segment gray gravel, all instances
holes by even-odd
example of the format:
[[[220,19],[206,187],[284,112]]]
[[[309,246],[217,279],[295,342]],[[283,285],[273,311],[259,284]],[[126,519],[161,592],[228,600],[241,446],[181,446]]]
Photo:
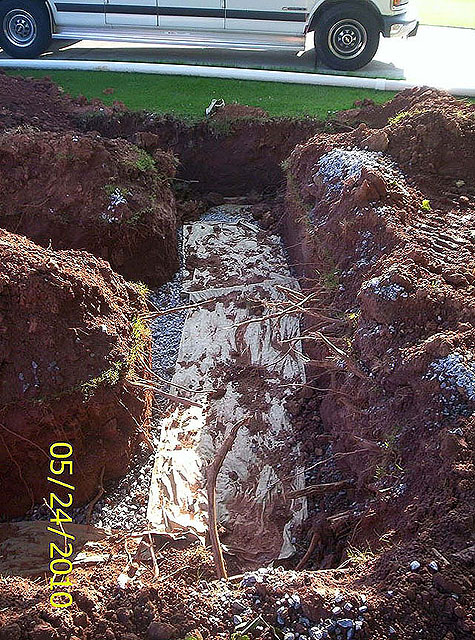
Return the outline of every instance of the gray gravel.
[[[141,443],[134,454],[128,471],[124,477],[105,485],[105,494],[95,505],[91,518],[91,524],[101,527],[124,529],[137,531],[147,525],[146,515],[149,490],[155,455],[147,446]],[[152,368],[160,377],[170,380],[174,373],[186,312],[184,311],[162,315],[151,323],[152,343]],[[188,304],[188,296],[182,289],[183,269],[181,249],[183,234],[181,229],[178,234],[180,260],[180,267],[173,279],[151,293],[150,300],[157,309],[164,310]],[[250,213],[250,207],[246,205],[228,203],[209,209],[199,220],[209,222],[226,222],[231,223],[243,220],[257,224]],[[153,443],[158,444],[158,427],[160,418],[168,403],[160,396],[156,396],[153,412],[151,439]],[[47,520],[51,515],[46,505],[37,505],[25,518],[33,520]],[[70,512],[74,522],[85,523],[87,514],[87,504]]]
[[[90,523],[100,526],[137,530],[147,525],[146,515],[149,489],[155,454],[142,444],[133,458],[128,472],[123,478],[107,487],[105,497],[96,504]],[[173,377],[186,315],[186,310],[163,315],[154,320],[151,325],[152,341],[152,369],[161,377],[169,380]],[[178,237],[180,260],[180,268],[171,281],[151,293],[150,300],[157,309],[164,310],[188,304],[188,295],[183,292],[182,282],[183,278],[182,249],[183,232],[179,230]],[[201,221],[220,222],[236,222],[240,220],[253,221],[248,206],[226,204],[209,209],[200,219]],[[160,396],[155,397],[151,439],[156,443],[158,438],[158,425],[161,416],[168,403]],[[76,514],[75,522],[82,522],[85,517],[85,509],[81,508]]]

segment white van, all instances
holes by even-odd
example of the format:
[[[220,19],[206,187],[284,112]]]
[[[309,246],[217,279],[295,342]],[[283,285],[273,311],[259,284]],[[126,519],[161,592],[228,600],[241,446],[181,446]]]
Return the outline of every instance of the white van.
[[[418,22],[408,8],[409,0],[0,0],[0,45],[11,57],[28,58],[39,56],[48,48],[51,38],[108,40],[115,41],[228,48],[304,50],[307,33],[313,32],[317,56],[317,60],[335,69],[352,70],[366,65],[376,53],[380,37],[411,36],[417,33]]]

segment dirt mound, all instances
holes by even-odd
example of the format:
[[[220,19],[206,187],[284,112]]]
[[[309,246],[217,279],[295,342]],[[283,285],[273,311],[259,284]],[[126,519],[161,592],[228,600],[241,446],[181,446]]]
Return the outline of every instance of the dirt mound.
[[[155,149],[153,158],[144,151],[122,140],[104,140],[93,134],[40,132],[28,129],[0,133],[0,190],[3,196],[0,211],[0,226],[10,231],[25,234],[39,244],[57,249],[69,248],[86,249],[98,257],[108,260],[114,269],[131,280],[142,281],[154,286],[162,283],[172,275],[178,266],[176,239],[176,214],[174,198],[168,183],[175,173],[174,157]]]
[[[3,515],[19,515],[48,495],[49,446],[56,441],[69,441],[74,447],[74,480],[76,505],[91,497],[97,490],[102,468],[106,479],[122,474],[127,466],[133,445],[139,436],[138,426],[149,419],[149,399],[142,394],[131,393],[127,381],[137,373],[143,374],[139,359],[148,358],[151,340],[138,314],[146,307],[141,290],[114,273],[106,262],[80,251],[55,251],[42,248],[23,237],[0,230],[0,462],[2,491],[0,510]]]
[[[47,77],[39,79],[8,75],[0,70],[0,131],[25,126],[52,131],[64,131],[76,129],[75,117],[79,114],[96,110],[109,114],[124,110],[124,105],[118,102],[112,106],[107,106],[96,99],[89,101],[84,97],[73,98],[67,94]]]
[[[394,99],[382,105],[371,105],[342,112],[336,117],[339,121],[353,124],[363,123],[373,128],[384,128],[389,140],[388,152],[411,176],[423,173],[437,173],[442,176],[473,179],[475,175],[475,104],[458,100],[446,92],[423,87],[406,90],[396,95]]]
[[[453,184],[456,177],[469,175],[473,168],[464,166],[473,132],[472,110],[451,99],[449,111],[445,100],[429,114],[417,101],[408,113],[380,131],[361,126],[352,133],[335,136],[318,136],[294,151],[288,163],[286,236],[299,270],[321,294],[319,308],[314,310],[308,329],[314,337],[307,344],[318,386],[330,390],[320,396],[320,416],[331,443],[324,453],[342,456],[336,463],[341,479],[355,483],[344,505],[339,498],[325,503],[325,517],[313,523],[320,542],[313,557],[314,567],[321,567],[326,556],[346,539],[346,555],[363,564],[358,583],[392,594],[381,599],[371,638],[383,638],[390,624],[404,637],[453,638],[473,637],[475,614],[469,565],[471,534],[475,517],[473,450],[475,443],[475,330],[473,226],[475,222],[475,194],[469,184]],[[345,526],[324,537],[336,509]],[[446,181],[436,174],[442,170],[450,176]],[[411,167],[409,179],[400,168]],[[451,140],[450,149],[438,146]],[[411,560],[420,563],[411,571]],[[324,470],[317,480],[325,482]],[[332,559],[341,563],[345,555]]]

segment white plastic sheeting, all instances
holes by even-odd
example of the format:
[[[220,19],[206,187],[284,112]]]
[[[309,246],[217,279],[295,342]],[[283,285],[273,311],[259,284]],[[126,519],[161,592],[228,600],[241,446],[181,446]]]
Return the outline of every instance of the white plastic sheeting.
[[[185,288],[190,294],[190,301],[200,304],[187,313],[173,383],[182,396],[184,387],[210,392],[193,396],[203,407],[176,408],[161,421],[161,440],[154,467],[148,509],[148,518],[156,529],[170,532],[188,528],[205,537],[207,529],[207,504],[205,470],[232,425],[247,417],[249,422],[239,429],[234,445],[225,460],[217,481],[217,503],[219,524],[225,528],[221,538],[227,549],[236,555],[245,569],[293,555],[292,531],[306,516],[306,499],[288,500],[285,493],[305,486],[299,451],[284,405],[294,383],[303,383],[305,379],[300,342],[285,342],[299,336],[299,319],[288,315],[256,321],[277,312],[281,301],[287,298],[282,287],[298,289],[298,282],[291,276],[279,238],[271,235],[246,222],[230,223],[197,222],[184,227]]]

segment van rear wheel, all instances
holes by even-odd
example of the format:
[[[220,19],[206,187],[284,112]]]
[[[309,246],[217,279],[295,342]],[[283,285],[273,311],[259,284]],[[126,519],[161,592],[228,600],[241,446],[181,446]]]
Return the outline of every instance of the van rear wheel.
[[[341,4],[325,11],[319,19],[315,32],[315,45],[317,61],[321,61],[331,68],[342,70],[357,70],[370,62],[378,49],[380,32],[378,21],[370,10],[345,4]]]
[[[3,0],[0,4],[0,45],[9,56],[16,58],[33,58],[38,56],[48,48],[51,40],[51,26],[48,11],[44,3],[30,0]]]

